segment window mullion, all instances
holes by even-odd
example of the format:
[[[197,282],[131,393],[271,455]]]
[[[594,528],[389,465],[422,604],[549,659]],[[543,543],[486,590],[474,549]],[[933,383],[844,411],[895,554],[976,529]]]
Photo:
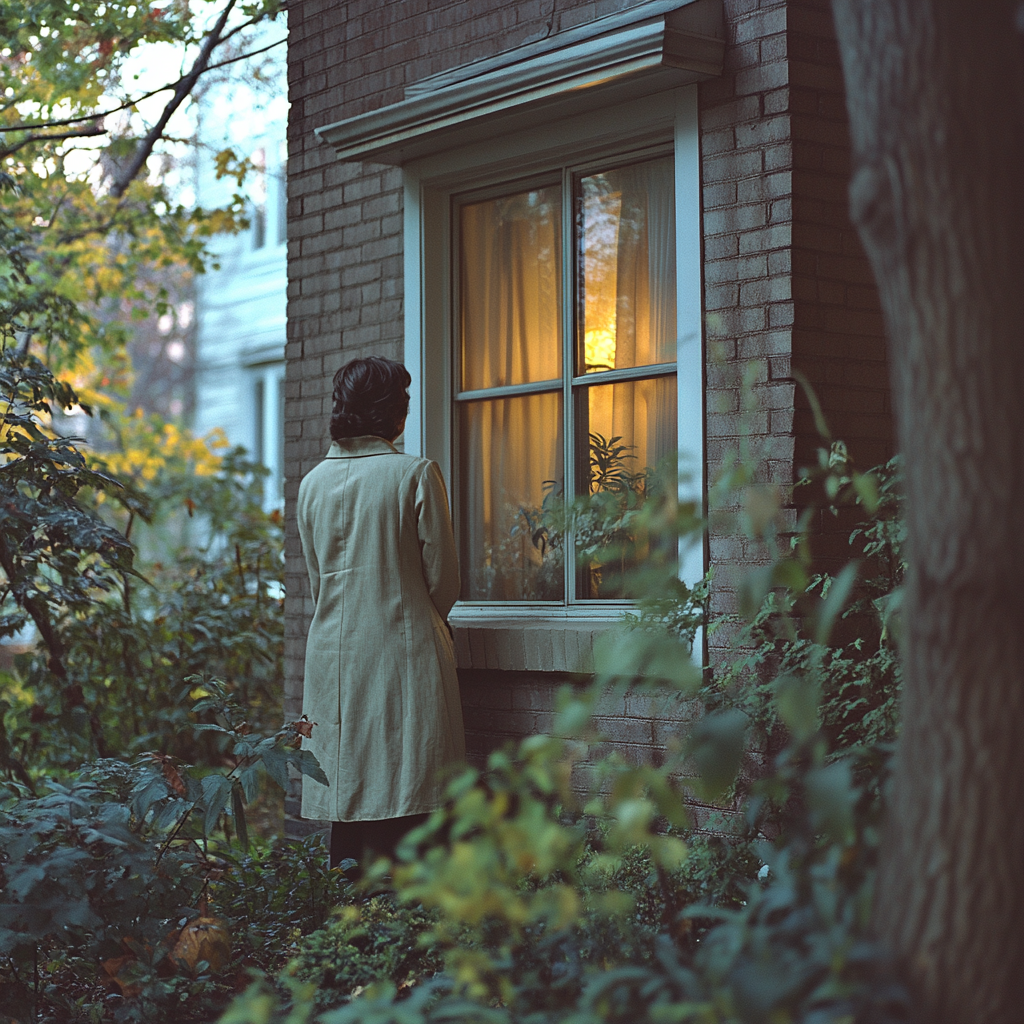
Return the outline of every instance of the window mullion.
[[[510,397],[557,391],[563,387],[562,381],[556,380],[529,382],[520,384],[496,386],[494,387],[460,392],[455,397],[455,401],[462,402]]]
[[[575,501],[576,461],[576,416],[572,382],[575,375],[577,301],[576,282],[575,196],[573,189],[573,174],[567,166],[562,169],[562,358],[563,380],[563,496],[567,504]],[[566,531],[564,542],[565,599],[568,606],[576,603],[576,567],[574,530]]]
[[[642,364],[638,366],[589,373],[575,377],[572,382],[574,386],[589,386],[649,379],[661,376],[673,375],[677,373],[677,362],[668,363]]]

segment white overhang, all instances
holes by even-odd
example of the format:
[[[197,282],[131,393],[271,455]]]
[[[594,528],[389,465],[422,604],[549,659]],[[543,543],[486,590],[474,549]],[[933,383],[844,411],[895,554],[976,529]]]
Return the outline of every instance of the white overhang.
[[[397,164],[599,108],[722,74],[725,43],[722,0],[656,0],[422,80],[407,88],[403,101],[316,129],[317,135],[335,147],[339,159]]]

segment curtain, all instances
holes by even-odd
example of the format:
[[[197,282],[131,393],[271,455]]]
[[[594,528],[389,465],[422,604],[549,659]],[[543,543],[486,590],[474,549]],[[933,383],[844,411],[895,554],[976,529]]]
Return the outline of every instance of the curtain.
[[[578,245],[580,339],[583,374],[676,361],[675,241],[673,159],[664,157],[582,178],[579,198],[581,229]],[[612,562],[577,551],[576,596],[589,599],[622,597],[625,577],[647,556],[647,538],[622,533],[615,509],[633,499],[625,491],[641,492],[653,483],[653,470],[673,471],[677,441],[676,378],[671,375],[584,387],[577,392],[576,484],[578,493],[585,495],[605,487],[620,494],[613,503],[598,503],[576,541],[590,550],[603,540]],[[604,478],[591,459],[613,466]]]
[[[483,393],[459,402],[458,443],[460,532],[464,600],[563,600],[564,553],[544,512],[544,499],[562,488],[561,307],[561,187],[554,186],[466,204],[459,209],[459,391]],[[577,207],[578,373],[675,362],[676,340],[673,160],[665,157],[582,177]],[[624,468],[638,473],[676,451],[675,378],[659,377],[576,389],[576,487],[583,495],[591,490],[589,434],[594,432],[628,447]],[[487,397],[486,390],[552,381],[551,391]]]
[[[582,228],[578,256],[580,276],[584,373],[676,361],[676,326],[673,159],[667,157],[588,176],[581,183]],[[676,448],[675,401],[666,388],[618,385],[589,388],[580,420],[587,430],[606,438],[619,437],[632,448],[636,469],[651,465]]]
[[[561,218],[559,189],[547,188],[462,206],[460,213],[460,380],[462,392],[542,381],[558,381],[551,392],[460,403],[459,442],[463,600],[562,600],[563,572],[555,566],[542,539],[533,540],[546,493],[561,488],[562,467],[560,243]]]
[[[464,206],[460,218],[461,391],[558,379],[561,375],[560,282],[560,200],[557,188],[547,188]]]

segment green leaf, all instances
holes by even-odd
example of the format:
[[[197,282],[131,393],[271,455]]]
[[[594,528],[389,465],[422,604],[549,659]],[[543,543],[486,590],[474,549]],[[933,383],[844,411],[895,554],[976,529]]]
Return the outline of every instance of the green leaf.
[[[204,808],[203,827],[204,835],[209,836],[213,833],[221,814],[224,810],[233,792],[232,780],[218,772],[204,777],[201,782]]]
[[[302,775],[311,778],[322,785],[329,785],[329,780],[312,751],[306,750],[298,750],[293,753],[289,759],[291,763],[296,765]]]
[[[249,842],[242,790],[238,784],[231,789],[232,808],[236,831],[243,851],[249,851]]]
[[[845,566],[829,587],[828,591],[818,607],[816,617],[815,642],[823,645],[827,643],[836,619],[846,604],[858,574],[860,562],[854,561]]]
[[[786,587],[795,594],[801,594],[806,590],[809,580],[805,569],[797,559],[787,558],[776,563],[773,568],[772,578],[775,585]]]
[[[805,785],[808,806],[814,827],[834,842],[848,844],[854,838],[854,807],[858,795],[853,783],[852,769],[849,761],[844,759],[809,771],[806,776]]]
[[[776,708],[780,718],[787,728],[799,743],[817,731],[820,697],[820,690],[815,680],[807,675],[795,675],[787,674],[780,677],[772,686],[775,692]]]
[[[724,794],[734,782],[742,760],[749,720],[745,714],[736,708],[706,714],[692,729],[686,744],[686,752],[695,759],[700,775],[701,787],[706,796],[713,799]]]
[[[288,783],[288,764],[294,760],[291,752],[276,746],[271,746],[265,749],[261,746],[258,752],[259,761],[263,763],[270,778],[283,789],[287,789]]]
[[[879,507],[880,499],[878,481],[873,473],[854,473],[852,478],[853,484],[859,500],[869,515],[874,515]]]
[[[239,774],[238,779],[247,802],[251,803],[258,797],[260,786],[260,774],[258,766],[254,765],[242,770]]]
[[[756,616],[773,585],[776,568],[774,564],[754,567],[746,571],[740,583],[739,592],[739,606],[740,614],[748,619],[752,619]]]

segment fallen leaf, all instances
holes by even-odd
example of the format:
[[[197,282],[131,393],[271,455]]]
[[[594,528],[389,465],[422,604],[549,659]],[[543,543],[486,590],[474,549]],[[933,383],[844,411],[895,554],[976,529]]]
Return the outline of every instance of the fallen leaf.
[[[193,970],[200,961],[207,961],[212,971],[220,971],[230,959],[230,936],[224,920],[214,917],[201,916],[188,924],[182,929],[171,953],[171,958]]]

